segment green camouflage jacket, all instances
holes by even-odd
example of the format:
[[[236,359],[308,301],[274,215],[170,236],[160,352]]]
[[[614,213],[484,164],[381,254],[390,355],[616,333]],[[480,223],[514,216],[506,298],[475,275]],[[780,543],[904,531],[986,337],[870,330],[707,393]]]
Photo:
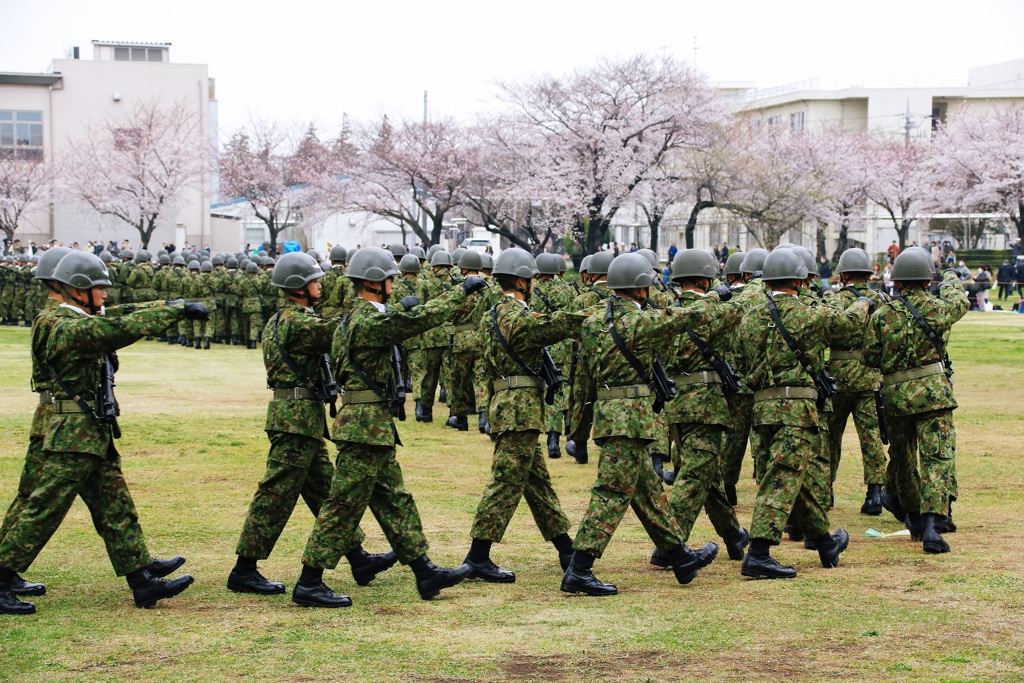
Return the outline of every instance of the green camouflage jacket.
[[[681,333],[673,340],[670,352],[662,359],[667,373],[674,379],[678,377],[689,379],[696,374],[715,371],[710,360],[706,359],[689,335],[691,331],[718,357],[725,357],[725,348],[733,335],[745,310],[741,304],[733,304],[731,300],[716,307],[714,316],[706,323]],[[726,426],[730,423],[729,409],[721,383],[685,383],[677,380],[677,397],[666,404],[663,413],[666,423],[685,424],[697,423]],[[677,301],[679,306],[687,306],[704,298],[698,294],[687,291],[680,291]]]
[[[557,312],[542,312],[530,309],[525,303],[503,294],[501,298],[481,319],[480,328],[484,346],[484,359],[489,385],[489,417],[492,434],[499,434],[506,431],[544,430],[545,392],[543,388],[521,387],[494,392],[494,381],[513,376],[531,376],[503,348],[497,337],[491,311],[495,314],[497,326],[509,347],[514,350],[528,367],[540,373],[542,348],[575,335],[586,315],[582,313]]]
[[[320,357],[330,352],[337,321],[320,319],[309,309],[286,298],[281,309],[270,319],[264,329],[263,357],[269,389],[309,388],[320,377]],[[325,405],[318,398],[271,398],[268,405],[265,430],[269,432],[286,432],[317,438],[326,435]],[[304,376],[300,378],[289,366],[280,353],[281,347]]]
[[[594,283],[583,289],[581,293],[574,299],[571,310],[580,311],[589,309],[601,305],[602,307],[612,291],[608,289],[606,280]]]
[[[434,274],[426,280],[422,293],[421,302],[425,303],[440,297],[454,285],[454,281],[451,270],[447,270],[438,274]],[[448,348],[452,327],[447,319],[443,324],[425,331],[420,338],[420,348]]]
[[[392,346],[445,322],[457,306],[467,298],[462,287],[457,287],[444,294],[407,312],[381,312],[369,301],[358,297],[353,303],[352,311],[334,331],[331,355],[334,363],[339,391],[367,391],[370,387],[355,373],[356,365],[367,376],[384,387],[392,377]],[[386,403],[381,402],[345,404],[339,400],[338,413],[331,432],[332,440],[393,447],[396,442],[396,431]]]
[[[183,306],[156,302],[146,307],[126,306],[120,309],[113,309],[102,317],[89,316],[77,308],[61,305],[53,313],[53,325],[43,350],[33,350],[33,362],[43,367],[49,366],[67,386],[88,401],[94,402],[101,375],[103,357],[148,335],[158,334],[181,317]],[[100,424],[89,412],[54,414],[47,427],[43,448],[51,451],[84,453],[100,456],[106,455],[112,437],[110,425]],[[58,399],[71,400],[54,380],[54,391]]]
[[[421,302],[425,301],[423,281],[418,277],[410,278],[402,276],[403,277],[396,277],[393,293],[390,298],[391,302],[389,307],[396,310],[401,310],[399,301],[408,296],[416,296]],[[417,335],[406,340],[403,344],[406,351],[418,349],[420,345],[420,336]]]
[[[547,313],[558,311],[572,311],[575,294],[570,285],[556,277],[550,280],[534,280],[534,288],[531,300],[531,308]],[[555,363],[559,366],[568,379],[569,364],[571,360],[571,352],[572,340],[567,338],[551,345],[549,350]]]
[[[711,323],[719,295],[713,294],[682,307],[664,309],[646,308],[642,310],[631,300],[616,296],[610,299],[616,328],[623,342],[643,366],[649,370],[657,352],[667,349],[674,337],[687,329]],[[615,344],[608,330],[606,319],[607,304],[592,313],[583,324],[579,338],[581,371],[590,376],[598,392],[607,388],[645,384],[640,376]],[[652,441],[658,439],[656,415],[653,410],[654,396],[602,399],[598,393],[595,400],[593,436],[596,440],[612,436],[621,436]]]
[[[941,362],[935,348],[903,302],[895,298],[881,307],[871,317],[865,338],[864,363],[879,368],[883,376]],[[896,383],[883,388],[887,410],[896,415],[908,415],[957,407],[950,381],[943,372]],[[953,271],[946,271],[937,297],[922,289],[909,290],[905,296],[937,335],[946,340],[953,325],[963,317],[969,309],[969,300],[958,277]]]
[[[842,392],[860,392],[873,391],[879,387],[881,375],[878,370],[863,363],[862,359],[843,359],[829,358],[829,368]],[[871,298],[878,307],[888,302],[889,296],[878,290],[872,290],[865,283],[851,287],[847,287],[824,299],[827,304],[844,308],[848,307],[860,296]],[[868,326],[866,322],[861,335],[851,344],[832,344],[831,354],[863,353],[864,339]]]
[[[748,388],[753,391],[777,387],[815,388],[814,379],[804,368],[779,332],[773,320],[766,302],[747,310],[738,329],[739,370]],[[856,303],[844,310],[818,303],[814,305],[796,296],[785,294],[774,294],[774,300],[784,327],[809,360],[813,371],[820,372],[824,366],[824,350],[832,344],[853,343],[858,337],[867,318],[868,303]],[[819,428],[819,415],[815,401],[808,399],[774,399],[754,402],[754,425],[779,424]]]

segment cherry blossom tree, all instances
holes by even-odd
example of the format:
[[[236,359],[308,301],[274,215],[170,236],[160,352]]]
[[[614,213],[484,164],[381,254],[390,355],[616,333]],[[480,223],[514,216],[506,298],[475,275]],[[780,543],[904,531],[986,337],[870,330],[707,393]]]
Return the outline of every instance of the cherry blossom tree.
[[[466,127],[449,118],[424,123],[404,121],[394,127],[386,116],[377,123],[364,128],[359,136],[360,162],[351,172],[350,203],[363,210],[389,219],[410,230],[424,243],[432,245],[440,242],[445,217],[463,203],[469,178],[474,170],[479,150],[475,140]]]
[[[987,113],[972,108],[966,109],[937,129],[932,144],[932,152],[927,161],[927,169],[932,178],[933,200],[938,208],[952,211],[1003,212],[1008,214],[1020,237],[1024,238],[1024,108],[1017,106],[1004,106]]]
[[[500,84],[504,95],[520,123],[529,127],[535,137],[532,178],[576,208],[572,236],[585,253],[594,252],[603,240],[616,213],[645,179],[656,174],[668,151],[700,143],[714,107],[716,95],[693,70],[670,58],[639,55],[621,61],[605,60],[588,69],[576,71],[566,77],[543,76],[528,82]]]
[[[134,227],[139,233],[142,244],[147,245],[160,220],[171,216],[187,191],[200,188],[207,165],[209,146],[200,129],[198,115],[183,102],[164,107],[158,102],[139,103],[123,117],[109,119],[88,129],[84,137],[70,144],[69,152],[61,162],[60,176],[65,191],[73,197],[83,200],[98,213],[115,217]]]
[[[10,153],[0,152],[0,229],[9,241],[13,241],[16,232],[26,214],[35,206],[45,201],[48,197],[52,188],[53,169],[51,164],[41,159],[23,157],[16,152]]]
[[[271,122],[254,121],[248,126],[235,132],[218,157],[222,195],[244,200],[251,214],[267,226],[271,251],[276,251],[278,238],[285,229],[314,224],[328,213],[344,204],[343,157],[337,153],[339,142],[329,145],[322,143],[314,126],[310,124],[298,139]]]
[[[869,180],[866,189],[866,196],[886,213],[897,234],[901,252],[906,246],[909,229],[928,205],[931,181],[924,163],[928,153],[928,142],[907,140],[900,136],[877,132],[869,137],[867,147],[867,169]]]

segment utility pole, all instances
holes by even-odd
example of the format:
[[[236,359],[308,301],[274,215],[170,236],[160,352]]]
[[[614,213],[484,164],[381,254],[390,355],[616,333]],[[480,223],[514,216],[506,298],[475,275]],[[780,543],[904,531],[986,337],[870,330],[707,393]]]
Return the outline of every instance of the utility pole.
[[[424,89],[423,100],[423,123],[425,126],[428,122],[428,91]]]
[[[912,128],[916,127],[911,120],[911,116],[909,99],[908,97],[907,104],[907,108],[906,110],[904,127],[905,133],[905,145],[910,146],[910,133]]]

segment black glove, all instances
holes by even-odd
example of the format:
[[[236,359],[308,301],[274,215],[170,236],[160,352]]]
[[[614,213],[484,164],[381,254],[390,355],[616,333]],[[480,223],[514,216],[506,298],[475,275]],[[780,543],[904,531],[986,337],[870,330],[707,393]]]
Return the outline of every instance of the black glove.
[[[420,300],[416,296],[412,295],[408,295],[400,300],[400,305],[407,311],[409,311],[420,304]]]
[[[828,285],[823,285],[825,286],[820,287],[818,291],[818,296],[823,296],[826,292],[833,293],[835,291],[832,287]]]
[[[197,302],[189,301],[184,303],[184,318],[191,320],[199,320],[203,321],[208,320],[210,312],[204,304]]]
[[[875,306],[875,302],[871,298],[863,296],[859,296],[855,301],[855,303],[860,302],[865,302],[869,304],[868,309],[869,314],[874,311]]]
[[[712,291],[716,292],[722,302],[728,301],[732,296],[732,289],[727,285],[721,284],[716,286]]]
[[[185,300],[181,298],[178,299],[165,301],[165,304],[169,306],[174,306],[181,305],[185,303]]]
[[[677,474],[675,471],[670,470],[666,470],[663,474],[662,478],[665,484],[670,486],[674,484]]]
[[[467,295],[472,294],[483,289],[486,285],[486,281],[482,278],[478,276],[469,276],[462,281],[461,286]]]

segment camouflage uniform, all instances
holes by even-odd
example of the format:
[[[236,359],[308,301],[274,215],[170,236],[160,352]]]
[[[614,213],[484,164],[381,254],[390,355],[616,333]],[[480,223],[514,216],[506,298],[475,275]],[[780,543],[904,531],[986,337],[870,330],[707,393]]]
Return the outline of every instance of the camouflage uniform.
[[[722,382],[710,360],[706,359],[687,332],[678,336],[665,362],[666,372],[675,379],[678,395],[667,403],[661,415],[669,427],[674,448],[672,458],[676,476],[670,496],[670,507],[682,533],[683,542],[687,541],[701,508],[705,509],[718,535],[724,539],[732,537],[740,528],[735,512],[726,498],[720,464],[720,456],[724,431],[730,420],[729,410],[722,387]],[[743,309],[736,305],[726,303],[717,307],[715,317],[708,324],[690,329],[704,345],[709,346],[716,355],[735,329]],[[677,305],[686,306],[703,298],[695,292],[681,291]]]
[[[422,366],[419,370],[419,386],[418,395],[424,410],[431,411],[435,401],[435,393],[442,378],[442,373],[447,374],[446,358],[451,332],[451,325],[446,322],[441,325],[425,331],[419,338]],[[422,292],[421,301],[427,302],[441,296],[452,284],[449,273],[439,275],[435,274],[426,279]],[[414,373],[413,381],[415,385],[417,377]]]
[[[594,404],[596,389],[593,374],[580,372],[580,361],[577,360],[575,372],[570,372],[573,376],[569,397],[569,430],[566,436],[579,444],[585,444],[590,437],[594,418]],[[598,281],[586,288],[573,302],[571,310],[593,312],[603,307],[611,292],[604,281]],[[582,353],[582,340],[576,344]]]
[[[861,446],[863,473],[863,483],[867,485],[879,485],[885,482],[886,457],[880,434],[873,392],[879,387],[881,376],[878,370],[863,363],[863,337],[851,346],[832,345],[830,354],[829,367],[841,390],[832,398],[832,412],[829,416],[828,425],[831,479],[835,481],[841,459],[842,439],[848,419],[852,414]],[[878,291],[869,289],[866,285],[845,287],[834,296],[828,297],[830,305],[849,306],[859,295],[871,298],[879,306],[887,302],[889,297]]]
[[[542,348],[574,334],[583,316],[559,312],[547,314],[529,310],[526,303],[504,295],[502,300],[483,316],[480,326],[484,341],[484,361],[491,386],[489,409],[491,435],[495,440],[491,480],[486,487],[476,512],[471,532],[471,538],[499,543],[521,499],[525,498],[543,538],[547,541],[567,532],[570,526],[551,483],[538,437],[544,426],[544,384],[525,371],[502,347],[494,330],[495,323],[506,342],[532,370],[540,367]]]
[[[334,472],[324,440],[327,428],[323,402],[309,390],[308,379],[319,376],[319,356],[330,351],[333,333],[338,321],[319,319],[311,310],[287,299],[280,312],[268,322],[264,334],[263,354],[268,387],[275,392],[268,405],[265,429],[271,444],[265,473],[252,500],[236,550],[237,555],[259,560],[268,558],[292,512],[300,495],[314,516],[318,515],[329,491]],[[278,345],[286,352],[306,377],[297,377],[282,357]],[[364,536],[357,530],[354,543],[360,544]]]
[[[345,265],[336,265],[327,271],[323,280],[323,294],[319,308],[319,313],[324,319],[338,317],[349,313],[356,295],[351,280],[345,276],[346,269]]]
[[[748,387],[746,382],[742,382],[739,391],[725,396],[731,418],[724,435],[721,463],[723,480],[727,491],[734,491],[740,476],[743,460],[749,439],[752,452],[757,452],[759,442],[755,433],[752,429],[753,415],[753,391]],[[733,288],[734,293],[730,304],[748,309],[763,301],[764,285],[758,277],[743,285]],[[725,355],[735,367],[738,367],[737,357],[741,341],[739,335],[733,334],[728,341],[728,348]]]
[[[541,311],[551,313],[558,311],[568,311],[572,308],[574,293],[571,287],[555,276],[551,279],[535,279],[531,305]],[[565,418],[565,413],[568,409],[568,388],[564,382],[555,393],[554,404],[544,410],[544,433],[562,434]],[[549,351],[556,366],[558,366],[567,375],[571,361],[573,340],[567,335],[550,346]]]
[[[636,371],[613,342],[608,330],[605,309],[591,314],[580,331],[581,365],[576,371],[591,378],[595,386],[594,437],[601,450],[597,476],[587,510],[572,548],[599,559],[629,506],[633,508],[658,550],[668,552],[683,544],[682,533],[668,510],[668,503],[645,447],[657,437],[652,398],[649,394],[626,397],[622,394],[646,389]],[[686,308],[641,309],[631,300],[619,297],[609,299],[616,326],[625,344],[645,367],[650,367],[657,349],[666,347],[674,337],[692,326],[709,323],[718,295],[712,295]]]
[[[890,433],[889,464],[886,476],[886,491],[910,513],[949,515],[949,503],[957,497],[955,462],[956,435],[951,412],[957,407],[951,383],[938,365],[942,360],[902,301],[895,299],[877,310],[871,319],[866,334],[863,360],[866,365],[880,368],[888,429]],[[915,287],[904,294],[937,335],[947,336],[954,323],[961,319],[969,309],[969,302],[956,273],[947,271],[937,297]]]
[[[233,291],[240,301],[240,335],[243,340],[248,340],[250,348],[255,348],[255,344],[259,339],[262,323],[261,283],[256,274],[238,272],[235,277],[233,283]]]
[[[358,524],[368,506],[401,562],[407,564],[426,554],[427,544],[413,497],[405,488],[401,469],[395,457],[395,445],[400,443],[387,403],[377,397],[356,373],[356,363],[364,375],[383,385],[391,375],[392,345],[442,323],[467,296],[462,288],[454,288],[450,292],[408,312],[381,313],[372,302],[358,297],[353,303],[352,312],[334,332],[331,354],[338,369],[338,383],[345,393],[330,435],[338,450],[335,472],[329,494],[314,525],[303,555],[302,564],[316,568],[334,568],[342,556],[359,545]]]
[[[133,502],[121,471],[120,456],[113,444],[111,426],[97,422],[91,414],[85,413],[58,385],[53,390],[56,404],[43,438],[43,461],[34,490],[0,543],[0,566],[20,572],[28,568],[65,517],[76,496],[81,496],[90,511],[96,530],[104,540],[110,560],[118,576],[126,575],[150,564],[151,560]],[[63,382],[81,395],[92,396],[99,382],[102,357],[149,334],[157,334],[182,314],[183,306],[156,305],[117,317],[91,317],[75,308],[63,306],[56,309],[50,335],[34,360],[41,365],[45,363],[59,373]]]
[[[744,381],[754,392],[753,425],[761,440],[760,449],[765,455],[765,470],[759,484],[750,536],[777,545],[790,514],[809,538],[818,538],[828,532],[829,475],[827,446],[823,438],[822,422],[815,401],[814,381],[790,349],[773,323],[768,304],[764,303],[747,311],[739,328],[738,338],[742,340],[741,364]],[[856,303],[845,311],[825,306],[812,306],[796,296],[777,293],[775,300],[779,316],[788,332],[810,361],[816,373],[824,366],[823,353],[828,344],[856,339],[866,319],[868,304]],[[788,389],[807,393],[806,397],[780,397],[773,394]]]

